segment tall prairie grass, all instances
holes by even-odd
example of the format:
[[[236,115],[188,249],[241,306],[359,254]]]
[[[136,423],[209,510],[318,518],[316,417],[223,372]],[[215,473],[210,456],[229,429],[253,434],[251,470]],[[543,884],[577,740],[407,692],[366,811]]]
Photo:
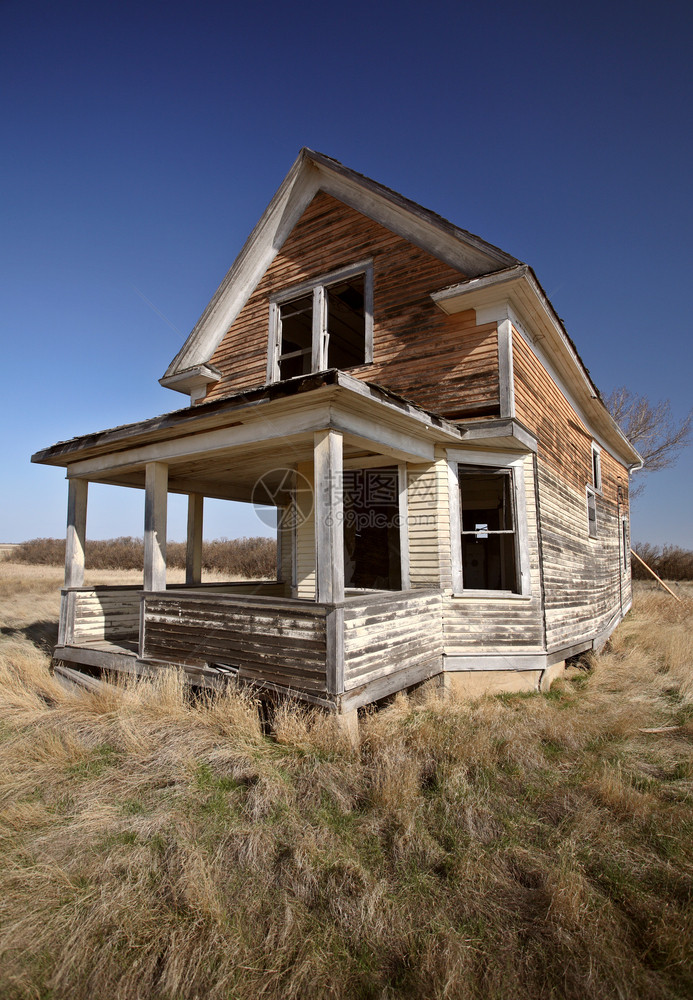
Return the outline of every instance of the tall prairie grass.
[[[278,708],[268,734],[251,695],[232,690],[215,699],[191,700],[175,671],[150,682],[109,687],[98,693],[66,690],[49,674],[47,657],[28,638],[34,613],[29,599],[14,608],[13,628],[0,647],[0,994],[8,998],[185,1000],[195,998],[471,998],[479,1000],[579,1000],[690,997],[693,993],[693,594],[682,605],[642,585],[633,609],[605,653],[570,669],[548,694],[441,702],[433,688],[364,716],[355,748],[328,717],[289,705]]]

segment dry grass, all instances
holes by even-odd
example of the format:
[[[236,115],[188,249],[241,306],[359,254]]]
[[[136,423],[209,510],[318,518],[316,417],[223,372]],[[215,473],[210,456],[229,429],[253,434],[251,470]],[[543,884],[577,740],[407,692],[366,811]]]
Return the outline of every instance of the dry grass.
[[[97,694],[65,692],[48,674],[46,657],[24,636],[34,614],[27,600],[0,652],[0,996],[10,998],[166,998],[474,998],[490,1000],[690,997],[693,990],[693,686],[690,588],[684,607],[648,588],[639,588],[635,610],[615,635],[611,650],[555,685],[550,694],[440,703],[430,691],[365,718],[360,749],[354,751],[326,717],[284,707],[277,715],[273,739],[262,732],[254,702],[234,692],[214,702],[190,703],[175,673],[153,685],[127,686]],[[641,729],[677,726],[655,734]]]

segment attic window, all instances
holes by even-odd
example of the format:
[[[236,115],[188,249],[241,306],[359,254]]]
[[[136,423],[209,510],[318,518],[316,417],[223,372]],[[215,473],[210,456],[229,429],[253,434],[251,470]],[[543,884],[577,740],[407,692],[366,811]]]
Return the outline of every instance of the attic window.
[[[372,265],[364,262],[282,292],[270,299],[270,324],[267,381],[274,382],[331,368],[344,369],[372,362]]]

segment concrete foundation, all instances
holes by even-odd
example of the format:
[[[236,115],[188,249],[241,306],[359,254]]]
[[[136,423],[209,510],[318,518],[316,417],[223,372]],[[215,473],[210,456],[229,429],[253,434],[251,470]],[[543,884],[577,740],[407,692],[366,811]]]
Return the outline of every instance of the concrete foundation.
[[[547,668],[541,675],[540,685],[540,689],[542,692],[546,692],[550,689],[552,682],[562,676],[565,670],[565,660],[561,660]]]
[[[512,693],[538,691],[542,674],[542,670],[528,670],[524,671],[510,670],[476,670],[472,671],[447,672],[444,675],[444,688],[446,693],[461,697],[472,698],[479,697],[485,694]]]

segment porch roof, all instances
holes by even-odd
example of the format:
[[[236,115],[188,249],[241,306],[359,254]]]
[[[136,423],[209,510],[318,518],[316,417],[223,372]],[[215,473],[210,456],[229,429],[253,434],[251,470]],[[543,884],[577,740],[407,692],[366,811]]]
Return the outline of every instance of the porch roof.
[[[471,439],[467,428],[453,424],[378,386],[334,369],[248,390],[142,421],[62,441],[33,455],[32,462],[65,467],[69,478],[144,488],[146,464],[155,460],[169,464],[169,492],[196,493],[227,499],[252,500],[253,487],[260,477],[276,486],[295,464],[313,461],[314,432],[329,427],[343,432],[345,465],[387,464],[393,461],[425,462],[433,460],[435,445],[490,447],[530,450],[531,445],[518,422],[503,422],[480,438]]]

